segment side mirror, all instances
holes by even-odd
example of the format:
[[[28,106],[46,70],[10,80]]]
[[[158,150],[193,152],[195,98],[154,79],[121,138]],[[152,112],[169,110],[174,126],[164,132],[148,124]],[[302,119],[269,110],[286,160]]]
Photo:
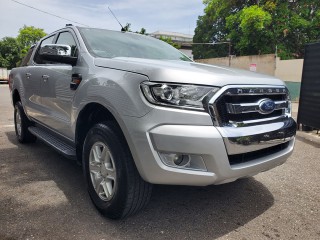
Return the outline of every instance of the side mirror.
[[[51,44],[46,44],[39,49],[39,56],[44,60],[67,64],[76,65],[77,59],[77,57],[75,57],[71,56],[72,49],[69,45]]]

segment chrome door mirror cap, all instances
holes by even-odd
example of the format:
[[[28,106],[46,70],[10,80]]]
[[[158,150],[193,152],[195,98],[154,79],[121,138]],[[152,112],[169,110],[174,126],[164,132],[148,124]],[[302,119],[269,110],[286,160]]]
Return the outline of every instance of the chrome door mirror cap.
[[[77,61],[77,57],[72,56],[72,49],[69,45],[57,44],[47,44],[41,47],[40,46],[39,53],[40,57],[44,60],[56,62],[60,63],[64,63],[68,64],[75,65]]]

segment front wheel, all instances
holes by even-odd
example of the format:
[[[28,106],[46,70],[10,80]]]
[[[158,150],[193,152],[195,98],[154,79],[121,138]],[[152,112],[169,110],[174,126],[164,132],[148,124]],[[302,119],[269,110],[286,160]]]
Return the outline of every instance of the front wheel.
[[[147,205],[151,195],[152,185],[144,181],[140,176],[136,168],[128,146],[118,126],[112,122],[106,122],[97,124],[90,129],[85,140],[83,150],[83,165],[86,182],[89,194],[94,204],[98,210],[108,217],[114,219],[119,219],[124,218],[135,213]]]

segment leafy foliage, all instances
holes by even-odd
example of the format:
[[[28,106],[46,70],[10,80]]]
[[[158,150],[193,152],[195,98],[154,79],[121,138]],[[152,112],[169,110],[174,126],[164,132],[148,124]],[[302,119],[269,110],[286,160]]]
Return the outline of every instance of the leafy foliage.
[[[20,47],[16,39],[11,37],[4,37],[0,42],[0,66],[5,68],[9,68],[10,69],[16,67],[16,63],[20,60]]]
[[[4,67],[10,69],[16,67],[21,60],[26,54],[31,45],[34,44],[47,34],[42,29],[31,26],[23,26],[19,31],[17,38],[7,37],[3,38],[0,42],[0,67]]]
[[[195,30],[195,34],[193,40],[194,43],[200,43],[219,42],[228,41],[229,36],[227,35],[229,34],[226,30],[226,17],[236,13],[240,10],[247,6],[253,5],[255,1],[245,0],[230,0],[226,1],[222,0],[204,0],[203,2],[205,5],[205,14],[199,17],[197,21],[197,26]],[[226,44],[216,45],[193,45],[193,54],[195,59],[207,58],[212,57],[223,57],[228,55],[228,47]]]
[[[169,44],[178,49],[182,48],[180,47],[182,46],[172,41],[173,40],[169,37],[160,36],[160,40],[161,40]],[[124,27],[123,29],[128,32],[132,32],[131,27],[131,23],[127,23]],[[144,35],[148,35],[148,33],[147,33],[145,28],[141,28],[141,30],[139,31],[134,32],[136,33]]]
[[[270,14],[256,5],[252,5],[254,6],[247,7],[235,14],[231,15],[226,18],[226,29],[229,30],[229,36],[232,40],[236,39],[234,48],[242,55],[261,54],[273,52],[269,45],[270,32],[265,30],[270,26],[272,20]]]
[[[297,0],[294,2],[286,0],[204,0],[205,8],[205,14],[199,17],[197,23],[197,27],[195,31],[194,42],[202,43],[213,42],[220,42],[230,39],[233,45],[232,54],[243,55],[274,53],[278,48],[278,54],[282,59],[286,59],[303,57],[304,47],[306,43],[317,41],[320,35],[320,0]],[[226,46],[220,45],[215,45],[209,49],[203,45],[194,45],[193,52],[195,58],[203,58],[225,56],[228,54]]]
[[[37,28],[36,28],[33,26],[27,26],[25,25],[21,28],[20,28],[17,40],[23,48],[24,47],[29,47],[34,44],[38,42],[41,38],[45,36],[46,34],[43,29]]]
[[[21,48],[21,57],[24,57],[28,50],[32,45],[37,43],[40,39],[46,35],[46,34],[43,29],[37,28],[36,28],[33,26],[27,26],[25,25],[21,28],[20,28],[18,36],[17,35],[17,40]]]
[[[132,32],[131,29],[131,23],[125,23],[127,24],[123,27],[123,31],[128,32]]]
[[[141,28],[140,32],[138,32],[139,34],[146,35],[147,33],[146,34],[146,29],[145,28]]]
[[[180,47],[182,46],[172,41],[173,40],[169,37],[165,37],[161,36],[160,37],[159,39],[169,44],[178,49],[182,48]]]
[[[219,24],[213,24],[212,20],[209,16],[205,15],[204,16],[200,16],[197,22],[198,27],[195,30],[195,34],[193,40],[194,43],[201,43],[218,42],[223,41],[226,36],[221,30],[223,27]],[[227,45],[193,45],[192,49],[193,53],[195,59],[202,59],[206,58],[215,57],[225,56],[228,54]]]

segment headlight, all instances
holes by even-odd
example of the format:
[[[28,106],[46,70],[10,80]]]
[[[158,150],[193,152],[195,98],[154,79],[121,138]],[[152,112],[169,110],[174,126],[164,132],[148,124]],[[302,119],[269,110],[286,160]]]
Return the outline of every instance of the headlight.
[[[182,85],[178,84],[158,83],[145,82],[141,84],[141,88],[144,95],[149,102],[154,104],[182,108],[186,108],[200,110],[204,110],[203,103],[204,97],[209,96],[211,97],[220,89],[215,87],[209,87],[194,85]]]

